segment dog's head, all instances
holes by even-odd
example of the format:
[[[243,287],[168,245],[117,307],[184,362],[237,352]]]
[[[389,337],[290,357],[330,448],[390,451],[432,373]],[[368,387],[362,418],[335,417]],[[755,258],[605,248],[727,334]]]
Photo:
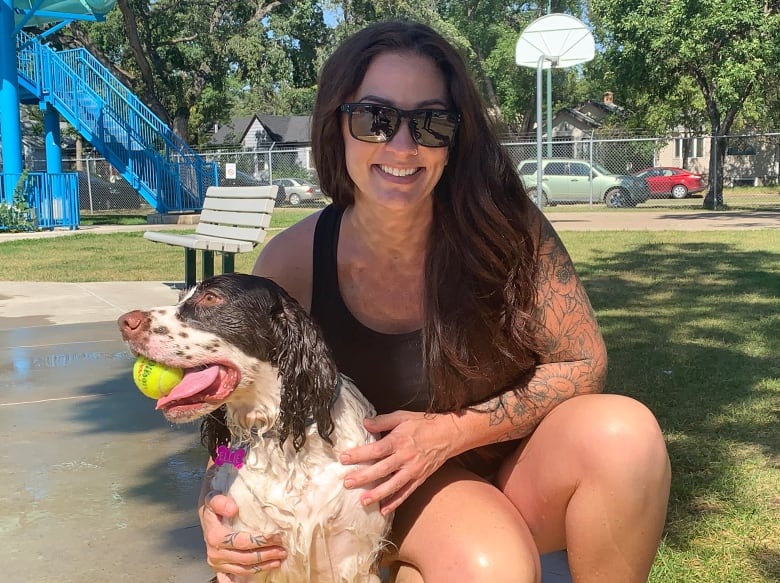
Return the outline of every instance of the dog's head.
[[[178,305],[126,313],[117,320],[121,333],[133,353],[185,370],[184,378],[168,395],[158,400],[157,406],[172,422],[188,422],[208,414],[225,404],[240,416],[273,425],[282,442],[291,435],[296,449],[303,445],[307,423],[315,420],[319,432],[326,440],[332,429],[330,409],[338,376],[334,362],[317,327],[302,307],[280,287],[269,279],[243,274],[223,274],[205,280],[184,294]]]

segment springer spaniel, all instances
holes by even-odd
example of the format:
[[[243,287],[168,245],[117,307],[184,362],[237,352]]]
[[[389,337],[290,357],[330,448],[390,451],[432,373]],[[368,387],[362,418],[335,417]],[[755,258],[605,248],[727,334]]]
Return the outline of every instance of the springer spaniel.
[[[127,313],[117,319],[121,334],[133,353],[186,371],[182,380],[170,393],[157,401],[157,407],[171,422],[184,423],[211,415],[204,428],[223,417],[230,435],[217,441],[204,430],[204,442],[210,441],[217,468],[210,487],[235,498],[240,511],[231,528],[280,535],[288,554],[280,569],[254,574],[247,582],[267,582],[378,582],[377,560],[389,530],[390,517],[382,516],[377,505],[363,507],[359,501],[361,490],[345,490],[341,481],[350,468],[337,461],[341,451],[376,439],[362,427],[363,418],[374,414],[374,409],[347,377],[340,375],[316,325],[303,308],[279,286],[265,278],[241,274],[226,274],[208,278],[187,292],[177,305]]]

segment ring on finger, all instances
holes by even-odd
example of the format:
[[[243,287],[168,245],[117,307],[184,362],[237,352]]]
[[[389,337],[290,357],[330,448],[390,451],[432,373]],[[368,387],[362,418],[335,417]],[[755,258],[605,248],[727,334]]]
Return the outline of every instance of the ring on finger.
[[[251,568],[254,573],[258,573],[262,571],[262,565],[258,564]]]

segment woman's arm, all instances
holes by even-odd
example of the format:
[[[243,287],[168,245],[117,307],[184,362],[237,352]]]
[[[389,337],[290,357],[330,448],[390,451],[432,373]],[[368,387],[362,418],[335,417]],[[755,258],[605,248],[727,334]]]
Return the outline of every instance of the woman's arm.
[[[606,348],[589,300],[568,253],[551,225],[544,219],[539,254],[539,278],[536,308],[534,318],[539,323],[540,340],[547,353],[526,386],[512,389],[487,401],[470,407],[471,411],[483,414],[482,419],[472,417],[478,425],[487,420],[491,429],[481,432],[487,443],[521,438],[530,434],[538,424],[555,406],[575,395],[602,392],[606,380],[607,362]],[[482,445],[478,443],[463,450]]]
[[[491,399],[454,413],[437,415],[400,411],[366,420],[366,428],[372,432],[387,433],[384,438],[373,444],[353,449],[342,456],[342,463],[375,462],[351,473],[345,479],[345,487],[360,487],[379,479],[382,483],[364,495],[362,501],[366,504],[382,501],[383,510],[389,512],[398,506],[429,476],[450,458],[479,446],[525,437],[530,434],[545,416],[560,403],[576,395],[603,391],[607,365],[606,349],[590,303],[569,256],[553,228],[543,218],[539,248],[539,269],[535,317],[538,322],[541,345],[546,347],[546,355],[527,384],[521,387],[513,387]]]

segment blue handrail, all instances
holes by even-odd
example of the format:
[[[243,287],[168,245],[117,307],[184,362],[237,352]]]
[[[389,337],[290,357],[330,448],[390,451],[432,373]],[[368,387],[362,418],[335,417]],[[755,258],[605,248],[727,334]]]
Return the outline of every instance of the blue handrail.
[[[57,109],[159,212],[201,210],[206,188],[216,182],[216,170],[214,162],[206,162],[115,77],[86,49],[55,50],[22,31],[17,34],[17,64],[21,82],[40,99],[52,103]]]

